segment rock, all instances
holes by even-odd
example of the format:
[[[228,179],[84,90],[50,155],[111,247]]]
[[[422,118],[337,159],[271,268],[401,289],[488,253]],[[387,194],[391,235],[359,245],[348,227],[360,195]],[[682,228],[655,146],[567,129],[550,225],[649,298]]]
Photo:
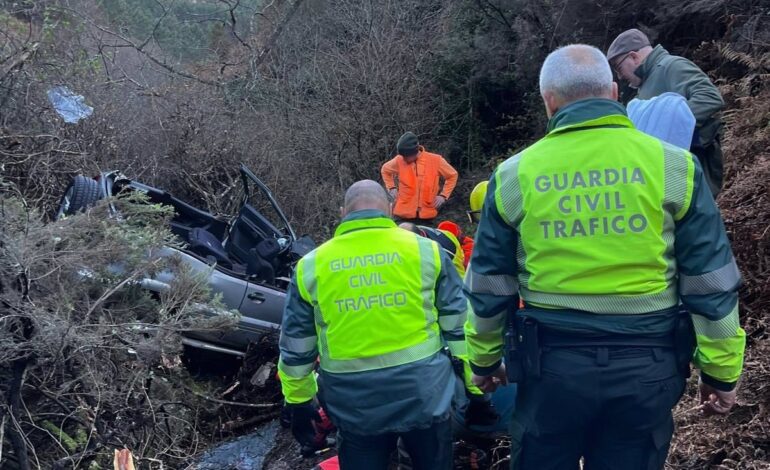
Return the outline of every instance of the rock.
[[[270,377],[275,364],[271,362],[267,362],[260,367],[250,380],[251,385],[258,387],[264,387],[265,383]]]

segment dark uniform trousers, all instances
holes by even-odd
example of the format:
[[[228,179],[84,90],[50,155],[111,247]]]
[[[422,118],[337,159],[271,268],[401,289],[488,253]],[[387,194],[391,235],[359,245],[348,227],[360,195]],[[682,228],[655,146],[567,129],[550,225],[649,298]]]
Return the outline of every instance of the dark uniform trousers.
[[[511,469],[578,470],[580,457],[584,458],[583,470],[638,469],[661,469],[664,465],[673,431],[672,409],[683,394],[686,379],[678,372],[674,349],[662,348],[606,346],[602,347],[542,348],[540,378],[529,378],[521,385],[512,424],[512,440]]]
[[[390,464],[392,451],[396,450],[396,446],[399,436],[410,458],[412,470],[451,470],[453,465],[452,442],[452,432],[450,419],[435,423],[429,427],[398,433],[388,433],[377,435],[359,435],[338,431],[338,451],[341,470],[388,470]]]

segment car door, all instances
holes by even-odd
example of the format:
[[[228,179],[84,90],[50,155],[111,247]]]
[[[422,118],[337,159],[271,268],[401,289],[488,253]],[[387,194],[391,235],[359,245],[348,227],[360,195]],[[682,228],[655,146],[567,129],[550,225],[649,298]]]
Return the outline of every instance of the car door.
[[[226,245],[227,251],[248,266],[253,254],[252,250],[262,241],[268,239],[276,240],[282,248],[288,247],[296,240],[296,236],[285,215],[278,205],[269,189],[244,164],[240,168],[243,185],[243,193],[241,205],[238,215],[234,221]]]
[[[256,342],[265,334],[280,328],[280,324],[285,296],[284,292],[271,288],[249,283],[249,289],[239,310],[241,315],[237,328],[224,333],[218,338],[217,342],[230,348],[245,351],[250,342]]]
[[[242,316],[240,329],[247,335],[252,337],[269,329],[279,328],[281,323],[286,294],[284,291],[267,285],[257,283],[249,282],[246,293],[239,310]]]

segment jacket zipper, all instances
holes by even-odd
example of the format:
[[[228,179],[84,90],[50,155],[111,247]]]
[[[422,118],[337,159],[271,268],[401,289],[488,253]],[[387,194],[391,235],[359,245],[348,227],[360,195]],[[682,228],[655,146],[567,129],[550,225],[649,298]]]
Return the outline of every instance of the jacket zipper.
[[[414,164],[415,180],[417,184],[417,201],[416,214],[415,218],[418,219],[420,218],[421,196],[421,184],[419,179],[419,175],[417,163],[417,160],[415,160]]]

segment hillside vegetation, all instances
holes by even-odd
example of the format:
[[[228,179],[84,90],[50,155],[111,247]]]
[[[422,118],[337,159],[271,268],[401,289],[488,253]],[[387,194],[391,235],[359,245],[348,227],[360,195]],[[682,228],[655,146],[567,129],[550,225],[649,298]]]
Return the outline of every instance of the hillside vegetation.
[[[116,245],[126,244],[107,224],[84,217],[79,229],[68,222],[48,224],[67,183],[76,174],[94,175],[112,168],[213,212],[232,216],[237,207],[238,163],[244,162],[271,188],[295,228],[321,242],[333,233],[344,188],[363,177],[379,180],[379,165],[394,154],[396,138],[408,129],[417,132],[428,149],[446,156],[460,172],[460,183],[446,213],[461,222],[470,189],[506,157],[544,135],[546,120],[537,86],[537,73],[549,50],[577,41],[605,49],[619,32],[637,26],[672,53],[692,58],[719,86],[727,104],[724,143],[727,182],[718,200],[743,275],[742,322],[749,338],[745,373],[736,410],[726,418],[704,419],[697,413],[694,383],[676,411],[678,428],[667,466],[674,469],[768,469],[770,401],[770,251],[770,0],[626,1],[422,0],[382,1],[340,0],[28,0],[0,2],[0,250],[3,255],[0,272],[0,377],[2,455],[2,468],[109,468],[113,449],[125,445],[135,452],[143,468],[185,468],[202,450],[275,416],[280,398],[274,389],[256,397],[243,388],[229,400],[268,405],[263,408],[218,403],[229,384],[194,383],[179,365],[178,335],[197,314],[193,308],[177,319],[163,317],[164,307],[138,298],[142,307],[134,311],[108,287],[74,290],[61,269],[94,251],[114,257]],[[92,115],[76,124],[66,124],[47,101],[47,89],[66,85],[95,109]],[[125,325],[148,318],[168,322],[168,335],[150,341]],[[132,251],[155,248],[168,234],[152,231],[133,240]],[[250,366],[275,358],[275,346],[264,345]],[[192,280],[178,288],[202,299],[205,294]],[[146,220],[163,220],[169,214],[149,213]],[[110,368],[84,369],[95,361]],[[62,239],[77,251],[62,250]]]

